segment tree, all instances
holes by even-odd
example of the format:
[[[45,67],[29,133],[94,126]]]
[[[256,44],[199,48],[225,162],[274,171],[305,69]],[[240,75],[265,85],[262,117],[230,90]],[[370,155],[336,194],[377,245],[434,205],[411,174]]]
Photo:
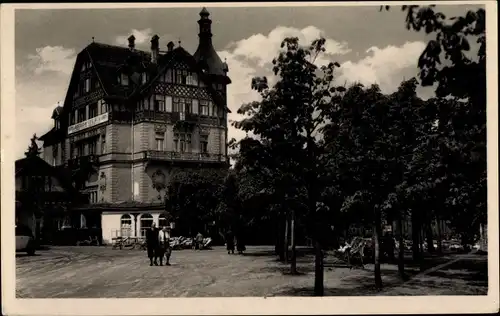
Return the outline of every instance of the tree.
[[[267,78],[253,78],[251,87],[260,93],[261,100],[243,105],[237,112],[247,116],[240,121],[234,123],[234,126],[248,132],[252,132],[260,143],[259,150],[253,151],[254,158],[269,157],[267,161],[259,160],[259,164],[268,170],[272,170],[272,178],[266,178],[273,181],[274,194],[281,195],[284,199],[293,201],[293,205],[306,205],[306,214],[297,214],[292,210],[291,218],[308,216],[310,232],[314,234],[316,254],[315,285],[315,295],[323,295],[323,272],[322,265],[323,257],[321,239],[313,227],[321,224],[317,204],[320,190],[318,176],[321,167],[320,152],[316,135],[324,121],[325,112],[337,98],[337,91],[333,84],[333,71],[341,65],[334,63],[319,67],[314,64],[319,56],[325,52],[325,39],[316,40],[308,47],[301,47],[297,38],[286,38],[281,45],[282,49],[278,57],[273,60],[273,71],[278,81],[270,88]],[[291,272],[294,273],[295,261],[294,247],[292,244]]]
[[[390,109],[387,96],[383,95],[377,85],[366,88],[360,84],[355,84],[347,90],[338,106],[329,113],[329,123],[324,127],[326,150],[329,154],[330,167],[337,173],[337,187],[341,188],[344,198],[341,209],[344,212],[352,213],[363,222],[371,224],[373,228],[374,256],[375,266],[375,283],[377,288],[382,288],[380,265],[380,239],[382,235],[383,206],[386,199],[394,189],[395,161],[391,159],[392,144],[386,140],[391,122],[386,119]]]
[[[184,233],[193,234],[195,230],[205,229],[206,224],[217,220],[216,211],[222,194],[224,175],[220,170],[203,169],[197,170],[184,170],[173,173],[167,191],[167,196],[166,211],[170,213],[179,223],[179,229]]]
[[[423,30],[428,34],[435,34],[435,39],[430,41],[418,60],[419,74],[423,86],[430,86],[436,84],[436,97],[452,99],[448,101],[440,101],[438,120],[439,143],[441,156],[441,165],[447,175],[442,181],[451,188],[446,192],[446,204],[447,214],[452,216],[451,223],[461,233],[464,245],[469,242],[479,223],[485,223],[487,210],[486,203],[486,53],[485,11],[483,8],[468,11],[464,16],[447,18],[442,12],[437,12],[434,6],[419,6],[413,5],[401,7],[407,13],[406,27],[417,32]],[[472,39],[478,44],[477,53],[470,53]]]

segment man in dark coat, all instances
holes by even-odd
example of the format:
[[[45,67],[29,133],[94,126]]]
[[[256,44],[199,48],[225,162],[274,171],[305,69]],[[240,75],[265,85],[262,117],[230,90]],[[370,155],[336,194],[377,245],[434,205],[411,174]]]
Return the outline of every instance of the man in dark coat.
[[[225,238],[226,242],[226,246],[227,248],[228,254],[234,254],[235,246],[234,238],[235,238],[233,233],[230,229],[226,234]]]
[[[159,246],[159,233],[157,229],[156,230],[156,226],[153,222],[150,229],[146,230],[146,241],[148,258],[150,259],[150,266],[154,265],[158,265],[158,260],[157,262],[158,257],[157,254]]]

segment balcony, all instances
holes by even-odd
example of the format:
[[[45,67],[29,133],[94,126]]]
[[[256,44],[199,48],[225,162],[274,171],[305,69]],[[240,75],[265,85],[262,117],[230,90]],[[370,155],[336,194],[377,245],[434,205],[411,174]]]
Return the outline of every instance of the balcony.
[[[189,153],[185,152],[183,153],[179,152],[167,151],[163,151],[149,150],[144,153],[144,158],[148,160],[162,161],[179,162],[197,162],[220,163],[226,163],[227,159],[225,155],[220,154],[198,153]]]
[[[86,166],[93,165],[97,164],[99,161],[98,156],[92,154],[92,155],[81,156],[79,157],[69,159],[66,163],[68,168],[73,170],[76,169]]]

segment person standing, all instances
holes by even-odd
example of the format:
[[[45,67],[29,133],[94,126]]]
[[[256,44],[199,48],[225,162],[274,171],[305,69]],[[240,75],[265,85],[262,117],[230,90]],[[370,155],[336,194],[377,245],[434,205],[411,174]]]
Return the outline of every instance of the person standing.
[[[233,232],[230,230],[229,229],[225,236],[226,243],[228,254],[234,254],[235,246],[234,237],[235,239]]]
[[[146,230],[146,242],[148,258],[150,259],[150,266],[157,265],[158,265],[157,258],[158,247],[159,245],[158,231],[156,227],[155,223],[153,223],[150,228]]]
[[[238,253],[239,254],[243,254],[243,253],[246,249],[243,233],[240,230],[237,234],[236,241],[236,246]]]
[[[199,231],[195,238],[195,249],[202,250],[203,248],[203,236]]]
[[[166,226],[164,226],[162,230],[159,233],[159,251],[158,255],[160,259],[160,266],[164,265],[163,264],[163,258],[165,255],[166,261],[166,266],[170,266],[170,262],[169,262],[172,251],[170,244],[170,227]]]

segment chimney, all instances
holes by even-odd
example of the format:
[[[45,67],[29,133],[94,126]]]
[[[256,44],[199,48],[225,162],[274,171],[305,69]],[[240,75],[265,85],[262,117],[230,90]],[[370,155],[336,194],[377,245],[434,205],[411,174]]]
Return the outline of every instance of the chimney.
[[[159,54],[159,37],[158,35],[154,35],[151,40],[151,62],[153,63],[157,63],[158,58]]]
[[[170,53],[172,51],[174,47],[174,43],[171,41],[167,44],[167,48]]]
[[[135,48],[135,37],[136,36],[132,35],[128,38],[128,46],[131,51],[133,51]]]

